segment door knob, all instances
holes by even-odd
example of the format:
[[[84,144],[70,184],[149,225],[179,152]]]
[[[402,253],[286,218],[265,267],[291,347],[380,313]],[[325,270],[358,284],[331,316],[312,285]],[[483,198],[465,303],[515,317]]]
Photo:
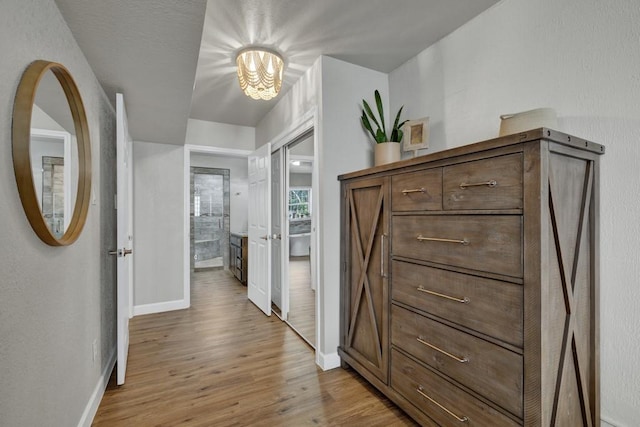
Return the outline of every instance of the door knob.
[[[119,249],[111,251],[108,252],[109,255],[114,255],[118,257],[124,257],[124,256],[132,254],[132,249],[128,249],[124,248],[123,249]]]
[[[269,240],[269,236],[267,235],[263,236],[261,236],[260,239],[265,240]]]
[[[273,240],[281,240],[281,235],[280,233],[276,234],[274,233],[272,237]]]

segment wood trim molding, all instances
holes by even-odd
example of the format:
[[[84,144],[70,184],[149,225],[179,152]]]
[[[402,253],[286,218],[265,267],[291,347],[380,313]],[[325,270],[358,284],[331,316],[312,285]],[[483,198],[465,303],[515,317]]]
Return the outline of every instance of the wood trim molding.
[[[43,60],[36,60],[29,65],[23,74],[17,90],[14,103],[12,129],[12,145],[14,172],[22,204],[30,224],[40,239],[47,244],[53,246],[64,246],[74,243],[81,233],[85,223],[90,202],[91,184],[91,158],[89,132],[86,114],[80,93],[69,71],[61,64]],[[78,161],[78,174],[77,193],[70,223],[62,237],[58,238],[51,232],[42,214],[34,185],[30,155],[32,110],[39,83],[48,70],[55,75],[65,94],[73,120],[77,139]]]
[[[133,312],[134,316],[166,312],[171,311],[189,308],[190,304],[185,298],[181,300],[176,300],[149,304],[137,305],[133,306]]]

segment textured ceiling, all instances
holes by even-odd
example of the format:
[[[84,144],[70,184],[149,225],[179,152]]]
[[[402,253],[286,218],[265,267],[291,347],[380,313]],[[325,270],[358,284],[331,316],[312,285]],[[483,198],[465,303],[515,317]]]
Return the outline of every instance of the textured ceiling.
[[[254,127],[282,96],[269,101],[255,101],[245,96],[239,88],[234,63],[236,52],[246,45],[259,45],[275,49],[283,55],[286,65],[281,93],[285,93],[321,54],[384,72],[390,72],[433,43],[456,29],[499,0],[207,0],[55,0],[102,86],[113,103],[118,90],[125,94],[131,134],[135,140],[183,144],[188,118]]]
[[[255,101],[245,96],[238,87],[235,65],[235,54],[247,45],[260,45],[274,49],[283,55],[286,65],[281,93],[285,93],[315,61],[322,54],[372,69],[388,73],[494,4],[497,0],[208,0],[207,8],[192,103],[191,118],[253,127],[278,101],[279,97],[269,101]]]
[[[115,93],[120,92],[124,93],[131,136],[137,140],[176,144],[184,144],[187,123],[206,7],[206,0],[55,0],[74,36],[110,100],[115,107]]]

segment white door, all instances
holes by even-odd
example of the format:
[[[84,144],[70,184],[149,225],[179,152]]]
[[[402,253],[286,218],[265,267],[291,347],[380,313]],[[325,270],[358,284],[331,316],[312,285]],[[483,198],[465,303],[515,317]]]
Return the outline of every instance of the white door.
[[[124,385],[129,343],[129,320],[132,315],[133,265],[132,242],[133,237],[132,224],[132,140],[129,133],[126,113],[122,94],[116,94],[117,123],[117,385]]]
[[[248,257],[248,298],[267,315],[271,315],[271,274],[270,221],[271,211],[270,184],[271,148],[269,142],[251,154],[248,159],[249,190],[248,235],[249,252]]]

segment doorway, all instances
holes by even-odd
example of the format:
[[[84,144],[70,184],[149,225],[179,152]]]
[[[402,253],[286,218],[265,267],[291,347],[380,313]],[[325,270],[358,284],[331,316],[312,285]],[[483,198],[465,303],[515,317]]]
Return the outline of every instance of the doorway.
[[[229,265],[230,196],[229,169],[223,169],[195,167],[191,167],[191,239],[191,259],[193,271],[201,271],[206,269],[221,268],[228,269]]]
[[[272,309],[280,317],[310,345],[316,348],[316,305],[315,264],[316,260],[315,237],[315,200],[313,192],[314,172],[314,135],[312,127],[271,154],[272,191]]]
[[[312,279],[312,271],[315,271],[314,257],[312,251],[313,211],[313,201],[314,195],[312,189],[313,178],[314,148],[314,139],[312,133],[297,142],[287,146],[288,151],[286,172],[288,176],[287,201],[287,221],[289,252],[288,264],[289,284],[289,315],[287,320],[294,330],[314,348],[316,341],[316,288],[315,283]]]

